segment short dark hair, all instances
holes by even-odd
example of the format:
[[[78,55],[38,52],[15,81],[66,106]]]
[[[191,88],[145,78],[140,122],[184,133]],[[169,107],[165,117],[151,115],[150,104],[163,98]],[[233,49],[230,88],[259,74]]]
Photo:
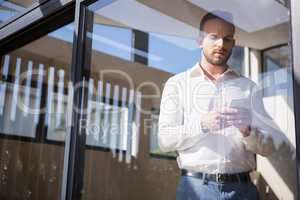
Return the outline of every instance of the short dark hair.
[[[233,23],[232,24],[233,19],[232,15],[227,12],[218,11],[216,12],[221,12],[221,16],[224,15],[224,18],[220,17],[219,16],[212,13],[213,12],[208,12],[207,14],[202,17],[199,28],[200,28],[200,31],[203,31],[204,27],[206,22],[213,19],[217,19],[227,23],[231,25],[232,26],[234,31],[235,31],[235,27]]]

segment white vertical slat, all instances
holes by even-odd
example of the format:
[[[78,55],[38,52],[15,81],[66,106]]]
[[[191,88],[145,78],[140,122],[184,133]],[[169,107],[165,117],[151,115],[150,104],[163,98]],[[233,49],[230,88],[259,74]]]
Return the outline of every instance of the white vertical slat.
[[[30,95],[31,83],[32,71],[33,63],[32,61],[28,61],[26,81],[25,90],[24,106],[24,110],[23,115],[26,116],[28,115],[28,112],[30,104]]]
[[[16,64],[15,75],[15,79],[13,89],[13,95],[11,111],[10,119],[11,121],[15,121],[16,117],[17,101],[18,101],[19,87],[20,72],[21,66],[21,58],[17,58]]]
[[[4,57],[4,61],[2,71],[2,75],[6,78],[7,78],[9,66],[10,59],[10,55],[5,55]]]
[[[121,116],[122,114],[120,125],[120,133],[119,148],[122,152],[122,150],[126,150],[127,144],[127,128],[128,120],[127,122],[128,116],[127,108],[126,106],[127,92],[127,88],[122,88],[122,101],[121,110],[122,108]],[[123,159],[123,154],[121,151],[119,154],[119,161],[120,163]]]
[[[109,116],[109,110],[108,108],[110,107],[109,103],[110,97],[110,93],[111,85],[110,83],[106,83],[105,99],[104,110],[104,117],[103,122],[104,120],[103,127],[103,143],[106,144],[107,144],[108,138],[108,133],[110,124],[109,119],[110,114]]]
[[[56,119],[56,127],[58,127],[59,126],[61,122],[61,118],[63,113],[63,106],[64,88],[64,77],[65,73],[64,70],[60,69],[58,72],[58,76],[59,78],[58,83],[58,87],[57,102]]]
[[[42,88],[44,72],[44,65],[40,63],[39,66],[38,72],[37,89],[35,100],[35,109],[34,122],[37,124],[39,120],[40,112],[40,108],[41,98]]]
[[[89,79],[88,90],[88,95],[87,110],[87,126],[89,127],[91,124],[91,116],[92,112],[93,98],[94,82],[95,81],[91,78]],[[88,134],[89,134],[89,131],[85,132]]]
[[[248,77],[249,79],[250,77],[250,51],[249,47],[244,47],[244,64],[245,62],[244,67],[245,67],[244,76]]]
[[[6,82],[2,82],[0,85],[0,115],[4,114],[3,113],[4,106],[5,102],[6,91],[6,87],[7,83]],[[9,55],[5,55],[4,60],[3,66],[2,68],[2,72],[1,72],[3,77],[6,79],[8,75],[8,71],[10,59],[10,56]]]
[[[135,157],[137,157],[139,146],[140,127],[140,118],[141,100],[141,96],[142,98],[141,92],[136,92],[135,101],[135,117],[134,122],[135,120],[135,126],[133,127],[132,134],[132,151],[131,155]]]
[[[71,119],[73,106],[73,97],[74,91],[73,84],[70,80],[68,83],[68,94],[67,113],[66,127],[65,143],[64,154],[63,169],[62,186],[61,195],[61,199],[65,199],[66,195],[67,176],[68,172],[68,162],[70,146],[71,127],[72,121]]]
[[[97,91],[98,91],[96,99],[97,104],[96,102],[95,120],[95,125],[99,126],[98,127],[99,132],[98,133],[98,137],[94,138],[97,142],[100,141],[101,126],[100,122],[101,118],[101,105],[103,93],[103,83],[102,81],[98,81],[98,86]]]
[[[110,139],[110,149],[112,150],[113,156],[114,157],[116,157],[116,150],[118,138],[119,128],[119,116],[118,118],[119,110],[118,102],[119,100],[119,86],[117,85],[115,85],[113,91],[113,106],[112,111],[111,122]]]
[[[73,100],[74,90],[72,81],[69,81],[68,84],[68,93],[67,104],[67,108],[66,119],[67,117],[66,123],[66,127],[68,128],[72,126],[72,116],[73,104]]]
[[[51,125],[51,120],[53,97],[54,80],[54,75],[55,69],[54,67],[50,67],[49,69],[48,80],[47,97],[47,110],[45,120],[45,124],[49,126]]]
[[[127,141],[126,158],[126,162],[127,164],[131,163],[131,155],[132,137],[132,124],[133,120],[134,106],[134,90],[130,90],[129,94],[128,107],[129,108],[128,115],[128,127],[127,125],[128,132]]]

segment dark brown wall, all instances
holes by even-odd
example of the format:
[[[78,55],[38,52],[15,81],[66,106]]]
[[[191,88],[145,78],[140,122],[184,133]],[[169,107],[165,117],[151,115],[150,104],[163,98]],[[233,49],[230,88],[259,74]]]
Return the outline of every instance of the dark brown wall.
[[[0,141],[0,185],[0,200],[13,200],[34,199],[38,200],[41,199],[50,200],[59,199],[61,186],[61,181],[63,165],[63,159],[64,147],[55,145],[43,144],[1,138]]]

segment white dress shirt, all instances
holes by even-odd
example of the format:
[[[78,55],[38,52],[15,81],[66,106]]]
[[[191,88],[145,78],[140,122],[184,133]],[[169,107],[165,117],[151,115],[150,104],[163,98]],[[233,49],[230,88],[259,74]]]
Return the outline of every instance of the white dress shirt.
[[[215,83],[205,76],[198,63],[193,68],[169,78],[166,83],[163,91],[160,109],[158,141],[162,151],[178,151],[177,161],[180,168],[189,170],[194,172],[215,173],[235,173],[249,171],[255,168],[255,153],[266,155],[271,154],[273,146],[269,136],[273,130],[271,126],[274,126],[270,117],[266,113],[262,101],[262,96],[260,91],[256,89],[256,84],[251,80],[240,75],[231,69],[227,69]],[[227,106],[232,107],[242,107],[248,109],[251,114],[252,119],[250,136],[244,138],[238,128],[232,126],[212,132],[204,132],[201,126],[201,118],[210,111],[219,110]]]

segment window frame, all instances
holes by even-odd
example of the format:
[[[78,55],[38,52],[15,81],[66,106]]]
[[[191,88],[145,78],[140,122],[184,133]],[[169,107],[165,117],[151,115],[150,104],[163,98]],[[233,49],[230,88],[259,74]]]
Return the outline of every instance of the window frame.
[[[75,9],[76,4],[75,0],[53,0],[43,1],[43,0],[39,3],[34,5],[5,23],[1,25],[0,32],[0,59],[2,64],[2,60],[7,53],[23,46],[59,28],[72,22],[76,24]],[[61,199],[71,199],[68,194],[70,193],[68,186],[70,180],[78,179],[73,176],[81,176],[81,173],[76,174],[74,168],[70,163],[70,159],[75,152],[73,146],[69,142],[65,147],[66,165],[63,173],[61,191]],[[36,139],[26,138],[18,136],[12,136],[8,139],[14,139],[27,141],[32,143],[41,142],[45,143],[45,131],[44,127],[40,127],[39,129],[42,133],[38,135]],[[74,56],[72,56],[72,62],[70,72],[71,82],[76,83],[80,80],[75,76],[78,74],[78,70],[74,64]],[[77,39],[76,34],[74,34],[72,53],[77,52],[77,45],[76,43]],[[79,106],[81,102],[78,98],[73,98],[73,106]],[[73,135],[78,133],[78,129],[73,128]],[[59,145],[63,145],[62,143],[50,142],[52,144]],[[46,99],[43,100],[46,106]],[[8,138],[6,135],[2,137]],[[74,29],[76,31],[76,25]]]
[[[299,39],[300,31],[300,1],[296,0],[290,0],[290,4],[289,7],[291,19],[290,20],[290,38],[291,38],[290,42],[292,58],[291,62],[292,66],[293,86],[294,102],[299,102],[300,102],[300,67],[299,69],[300,63],[300,56],[299,58],[300,52],[300,37]],[[297,196],[300,196],[299,191],[300,193],[300,105],[296,103],[294,103],[295,128],[296,140],[296,157],[297,179]]]
[[[15,15],[14,15],[1,23],[0,25],[0,29],[1,29],[8,25],[12,23],[16,20],[20,18],[33,10],[38,7],[40,7],[40,6],[50,0],[40,0],[39,2],[35,2],[30,5],[30,6],[19,12]]]

